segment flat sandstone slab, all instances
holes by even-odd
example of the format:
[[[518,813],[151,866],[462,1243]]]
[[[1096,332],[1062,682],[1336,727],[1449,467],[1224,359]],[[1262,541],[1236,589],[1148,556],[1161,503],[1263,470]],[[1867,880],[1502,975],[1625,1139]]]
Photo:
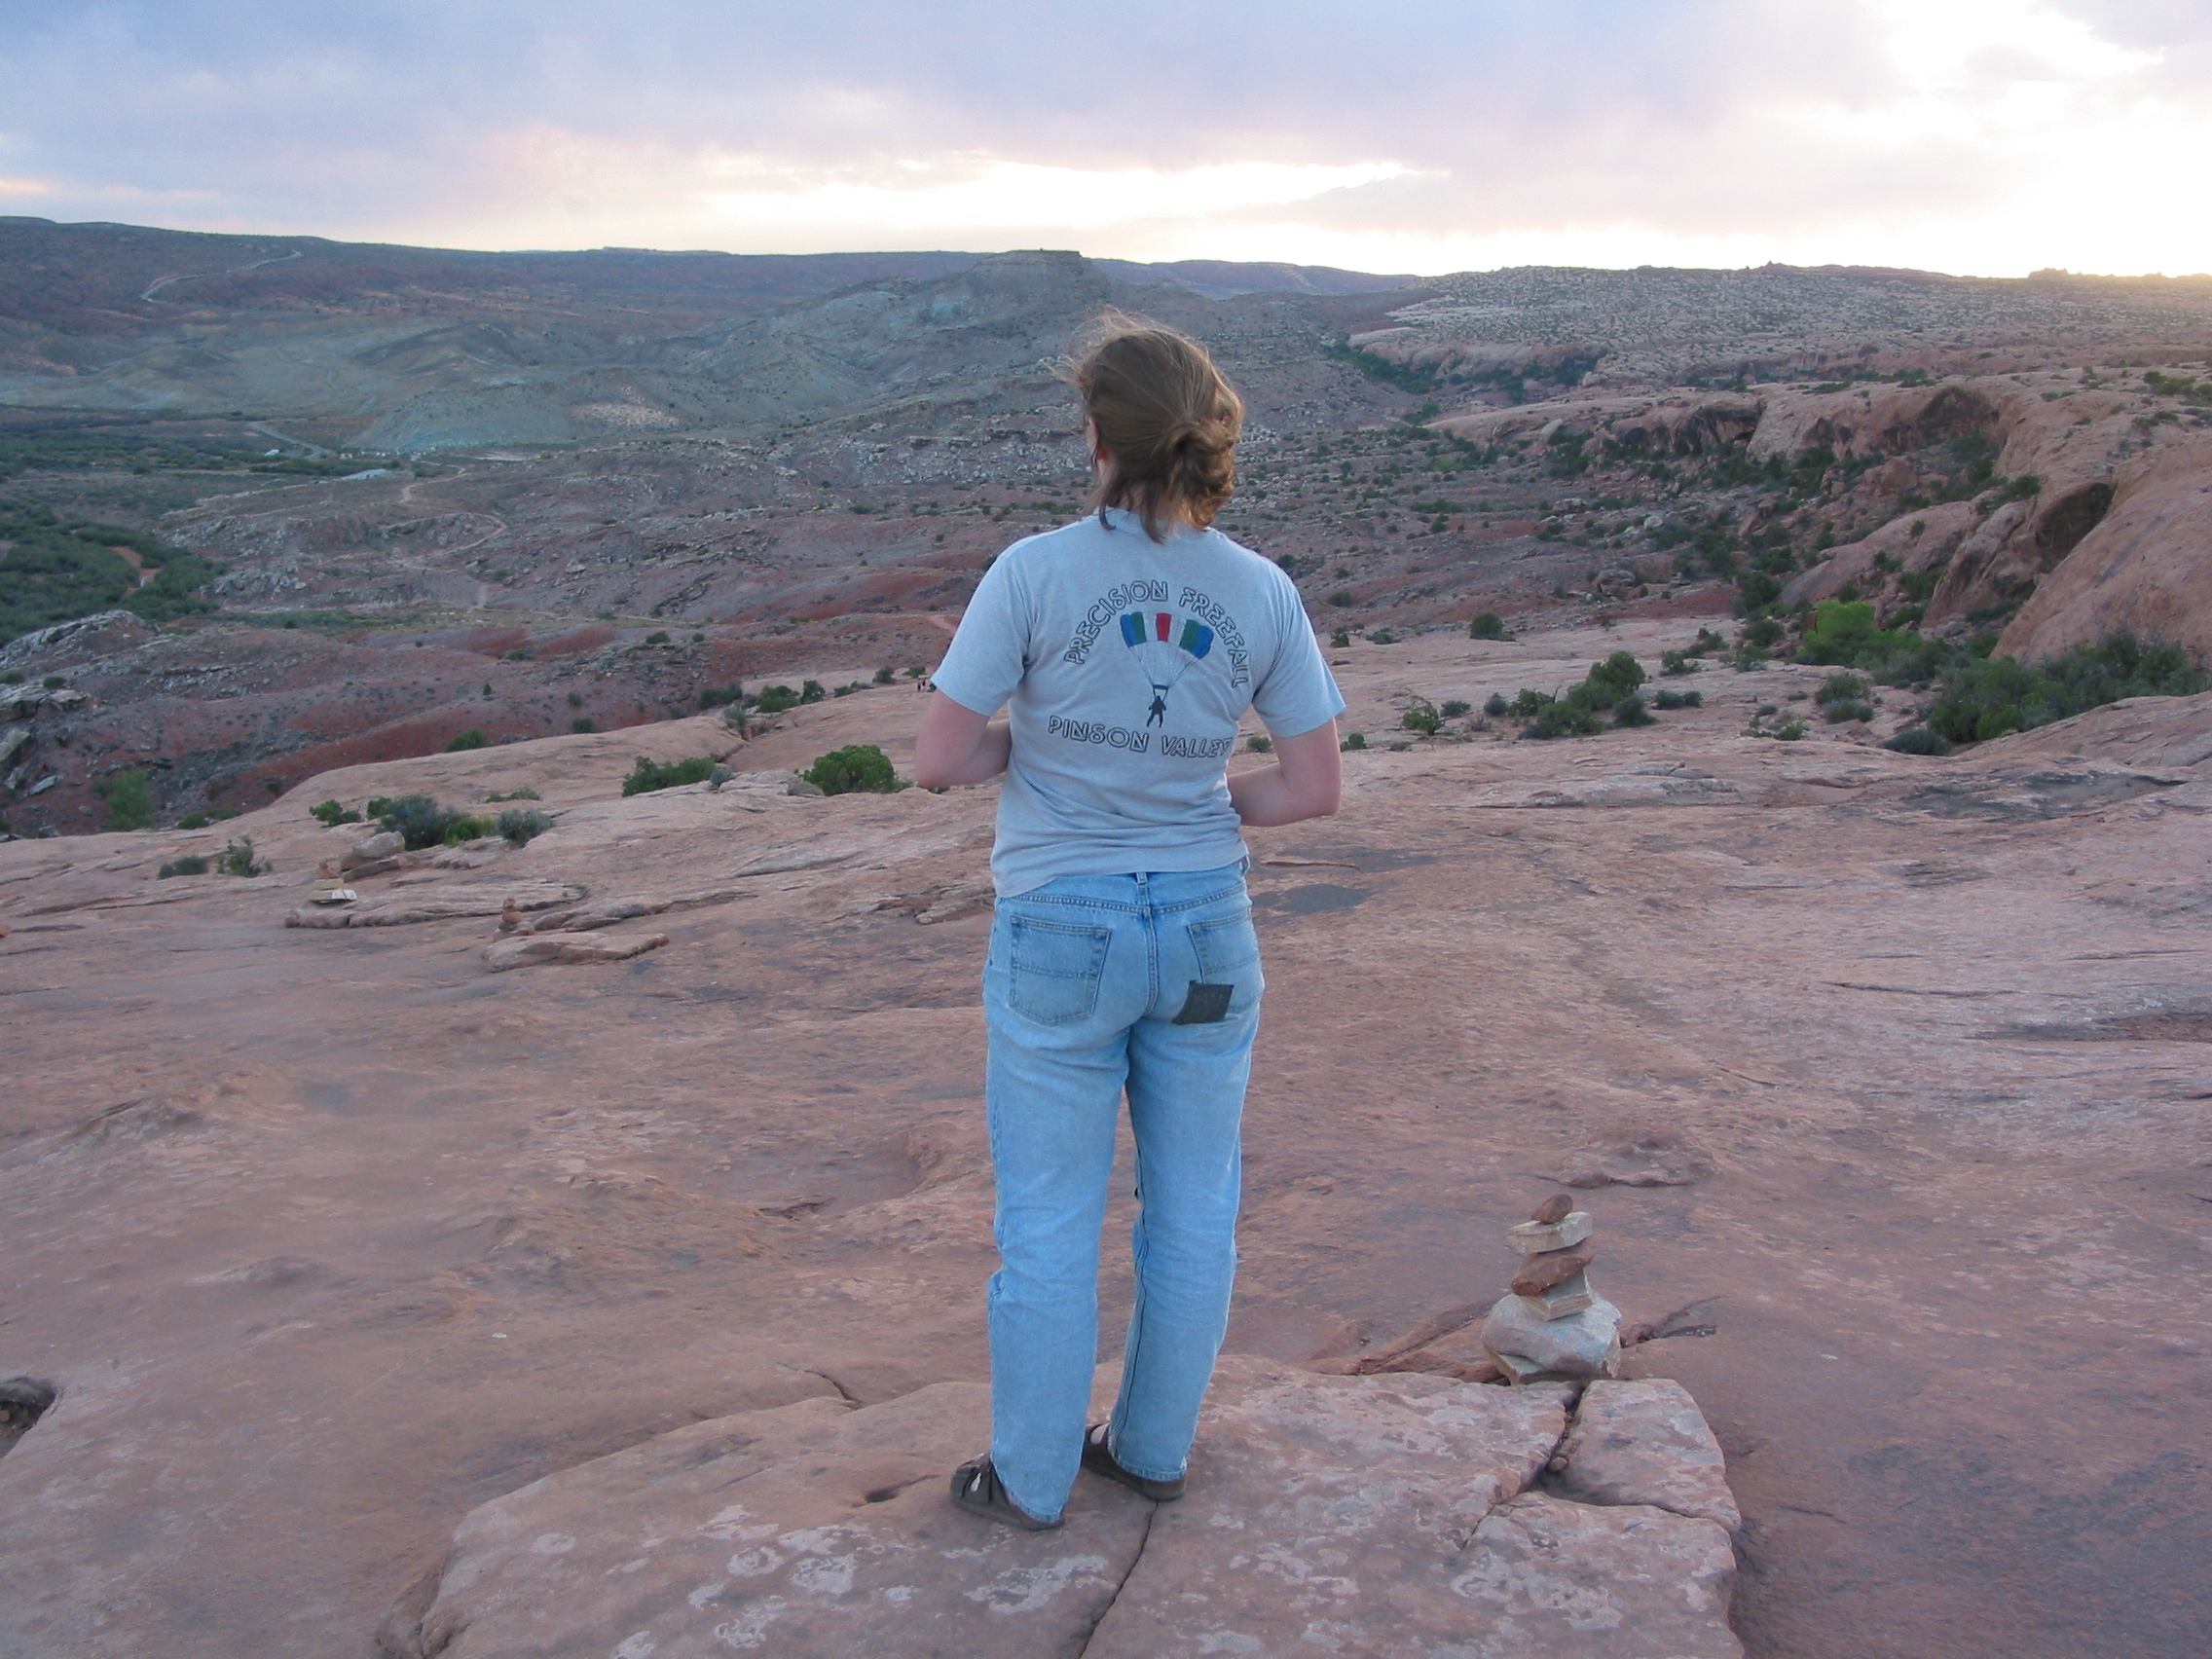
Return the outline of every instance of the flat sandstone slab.
[[[1419,1374],[1337,1379],[1244,1357],[1224,1358],[1181,1503],[1156,1507],[1107,1482],[1080,1477],[1062,1530],[1016,1533],[953,1510],[944,1491],[952,1465],[988,1443],[988,1388],[945,1382],[860,1411],[824,1399],[700,1423],[542,1480],[474,1510],[458,1530],[437,1595],[419,1628],[387,1633],[387,1644],[447,1659],[695,1659],[751,1651],[782,1658],[1141,1659],[1303,1652],[1536,1659],[1739,1659],[1724,1618],[1734,1561],[1722,1528],[1648,1507],[1598,1508],[1524,1492],[1567,1431],[1568,1388],[1489,1388]]]
[[[1741,1517],[1725,1477],[1723,1454],[1693,1399],[1678,1382],[1666,1379],[1593,1382],[1586,1389],[1562,1452],[1568,1463],[1555,1483],[1561,1494],[1585,1503],[1607,1505],[1652,1505],[1681,1515],[1714,1521],[1733,1533],[1741,1527]]]

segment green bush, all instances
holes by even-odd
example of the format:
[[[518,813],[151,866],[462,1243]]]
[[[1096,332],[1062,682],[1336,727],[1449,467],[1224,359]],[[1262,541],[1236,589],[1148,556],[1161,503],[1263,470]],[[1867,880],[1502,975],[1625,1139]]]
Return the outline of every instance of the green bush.
[[[710,756],[696,756],[674,762],[656,762],[639,756],[630,774],[622,782],[621,793],[624,797],[708,781],[716,763]]]
[[[1401,718],[1401,728],[1424,735],[1433,735],[1442,726],[1442,716],[1436,707],[1424,698],[1415,697]]]
[[[190,830],[205,828],[215,823],[237,818],[240,815],[239,809],[229,808],[210,808],[205,810],[187,815],[179,819],[177,829]]]
[[[1684,676],[1702,671],[1702,665],[1689,650],[1671,650],[1661,652],[1661,673],[1665,676]]]
[[[1342,751],[1361,751],[1368,747],[1364,734],[1356,730],[1346,735],[1340,745]]]
[[[507,792],[488,794],[485,798],[486,804],[494,804],[511,801],[535,801],[541,798],[537,792],[526,785]]]
[[[1646,726],[1656,723],[1641,695],[1638,693],[1632,693],[1615,704],[1613,709],[1614,724],[1618,727],[1630,727]]]
[[[366,810],[377,822],[380,830],[399,833],[407,850],[418,850],[448,843],[448,831],[457,822],[474,822],[456,809],[440,806],[431,796],[411,795],[396,798],[379,797],[368,802]]]
[[[445,753],[458,753],[477,750],[489,746],[490,738],[481,728],[469,728],[457,735],[445,747]]]
[[[464,814],[456,817],[447,826],[441,838],[443,846],[457,847],[493,833],[493,826],[485,820]]]
[[[1329,605],[1339,608],[1348,608],[1354,604],[1354,598],[1348,591],[1341,590],[1329,594],[1327,601]]]
[[[1474,617],[1469,626],[1469,638],[1475,640],[1499,641],[1510,640],[1512,636],[1498,612],[1485,611]]]
[[[1909,728],[1899,732],[1885,742],[1881,747],[1904,755],[1937,756],[1951,755],[1953,746],[1937,733],[1923,725]]]
[[[1351,639],[1348,628],[1340,626],[1333,630],[1331,638],[1332,648],[1348,648]]]
[[[498,815],[493,831],[519,848],[552,828],[552,821],[546,814],[534,808],[509,808]]]
[[[1876,712],[1872,704],[1864,699],[1847,698],[1819,705],[1825,720],[1830,723],[1872,720]]]
[[[154,821],[154,808],[148,776],[143,770],[131,769],[117,774],[105,782],[102,792],[106,810],[106,828],[111,830],[126,831],[151,828]]]
[[[1485,715],[1492,718],[1506,716],[1512,706],[1502,693],[1494,692],[1484,703],[1483,708]]]
[[[1814,702],[1824,706],[1832,703],[1863,700],[1871,694],[1872,686],[1867,678],[1856,672],[1844,671],[1826,676],[1814,693]]]
[[[1530,718],[1555,702],[1551,694],[1524,686],[1505,708],[1497,712],[1524,719]]]
[[[742,684],[736,681],[723,687],[702,687],[699,693],[699,706],[702,711],[709,711],[720,707],[742,704],[744,694]]]
[[[1657,690],[1652,699],[1653,706],[1664,711],[1671,711],[1686,708],[1700,708],[1703,704],[1702,692],[1694,690],[1684,692],[1667,688]]]
[[[236,841],[228,842],[223,851],[215,860],[215,866],[221,873],[243,878],[265,873],[267,866],[258,863],[250,837],[241,837]]]
[[[1370,635],[1369,642],[1373,644],[1384,645],[1397,643],[1395,634],[1390,630],[1385,628],[1377,630]]]
[[[1878,631],[1876,608],[1871,602],[1829,599],[1816,605],[1814,624],[1805,631],[1799,659],[1808,663],[1843,665],[1851,664]],[[1774,641],[1752,642],[1769,645]]]
[[[571,720],[571,731],[574,734],[588,734],[595,733],[599,730],[596,720],[590,717],[579,717]]]
[[[1526,738],[1547,740],[1561,737],[1594,735],[1602,729],[1602,722],[1596,713],[1569,700],[1547,699],[1521,734]]]
[[[1645,672],[1633,654],[1624,649],[1612,653],[1601,663],[1594,665],[1588,673],[1587,682],[1613,690],[1616,698],[1634,692],[1645,682]]]
[[[1927,725],[1953,744],[1986,741],[2009,732],[2031,729],[2124,698],[2147,695],[2190,695],[2207,688],[2207,676],[2179,645],[2147,645],[2128,633],[2118,633],[2094,645],[2085,645],[2036,667],[2008,658],[1962,659],[1949,672]]]
[[[830,796],[849,793],[893,793],[898,786],[889,757],[876,745],[853,745],[827,754],[817,758],[801,776]]]
[[[1271,753],[1273,747],[1272,737],[1264,734],[1255,734],[1247,738],[1247,749],[1254,753],[1264,754]]]
[[[772,684],[764,687],[757,695],[756,705],[757,712],[765,716],[780,714],[797,706],[802,700],[798,692],[785,684]]]
[[[362,814],[345,809],[341,802],[332,797],[311,808],[311,815],[317,821],[327,827],[332,827],[362,822]]]
[[[810,704],[824,700],[828,694],[820,682],[807,680],[802,682],[798,698],[800,704]]]
[[[896,671],[892,666],[887,665],[878,668],[874,674],[872,683],[878,686],[893,684],[896,679]]]
[[[176,860],[165,863],[158,867],[157,879],[165,879],[180,876],[205,874],[209,867],[209,859],[199,855],[186,855]]]
[[[649,645],[666,645],[670,643],[670,636],[665,630],[656,630],[649,633],[645,637],[644,644]]]
[[[1450,719],[1462,717],[1472,712],[1470,704],[1464,700],[1451,699],[1440,705],[1439,712],[1443,718]]]

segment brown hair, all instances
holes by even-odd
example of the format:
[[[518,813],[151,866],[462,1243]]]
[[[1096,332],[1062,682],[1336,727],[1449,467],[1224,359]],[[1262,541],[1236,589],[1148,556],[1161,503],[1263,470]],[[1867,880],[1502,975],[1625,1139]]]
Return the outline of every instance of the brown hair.
[[[1067,375],[1082,394],[1085,416],[1095,424],[1098,445],[1113,461],[1106,480],[1092,493],[1093,507],[1120,507],[1139,514],[1148,536],[1157,543],[1166,540],[1161,519],[1178,513],[1205,529],[1235,493],[1235,449],[1242,429],[1244,406],[1202,346],[1171,328],[1109,310],[1093,326],[1091,338]]]

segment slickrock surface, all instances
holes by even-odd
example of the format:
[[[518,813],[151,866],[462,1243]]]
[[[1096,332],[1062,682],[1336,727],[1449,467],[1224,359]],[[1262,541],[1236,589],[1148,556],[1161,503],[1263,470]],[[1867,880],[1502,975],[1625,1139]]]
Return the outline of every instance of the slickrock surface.
[[[1732,1617],[1749,1652],[1798,1659],[2196,1659],[2212,1642],[2212,1478],[2189,1451],[2212,1438],[2202,1278],[2211,1232],[2205,917],[2212,904],[2212,698],[2129,703],[1941,761],[1895,756],[1824,727],[1789,745],[1741,736],[1753,707],[1811,690],[1824,669],[1696,676],[1707,706],[1584,741],[1381,743],[1406,703],[1562,685],[1616,646],[1655,663],[1695,622],[1647,620],[1489,645],[1443,638],[1336,651],[1359,730],[1343,817],[1253,835],[1253,889],[1272,987],[1251,1094],[1242,1268],[1231,1347],[1285,1363],[1358,1354],[1505,1285],[1521,1260],[1503,1236],[1584,1149],[1606,1298],[1667,1335],[1625,1350],[1628,1377],[1678,1379],[1712,1424],[1743,1517]],[[991,918],[977,903],[995,792],[808,798],[746,788],[618,797],[629,763],[735,746],[710,718],[328,773],[229,825],[0,845],[0,1375],[48,1379],[60,1397],[0,1461],[0,1653],[92,1659],[356,1656],[474,1509],[540,1479],[699,1423],[779,1407],[873,1406],[985,1375],[981,1290],[992,1264],[977,981]],[[478,868],[412,865],[350,881],[366,903],[539,882],[585,889],[584,904],[737,890],[727,901],[651,914],[669,943],[628,962],[489,973],[496,914],[331,931],[282,925],[361,829],[322,830],[309,805],[421,790],[459,806],[529,784],[555,828]],[[729,757],[737,773],[781,771],[848,742],[882,742],[903,769],[923,699],[901,691],[811,705]],[[273,873],[155,879],[158,865],[244,832]],[[1537,1493],[1485,1523],[1537,1550],[1558,1496]],[[1576,1504],[1567,1519],[1612,1535],[1639,1508]],[[1426,1348],[1437,1365],[1478,1355],[1463,1324]],[[1110,1345],[1129,1296],[1119,1268],[1104,1288]],[[1680,1184],[1623,1184],[1662,1164]]]
[[[1157,1507],[1110,1483],[1082,1479],[1061,1530],[1028,1534],[976,1521],[945,1502],[944,1470],[989,1438],[988,1388],[943,1382],[861,1411],[820,1400],[692,1425],[486,1503],[460,1526],[433,1602],[418,1621],[404,1610],[386,1632],[391,1647],[449,1659],[552,1659],[608,1653],[688,1659],[735,1649],[801,1659],[963,1655],[978,1659],[1172,1659],[1294,1652],[1599,1656],[1735,1659],[1742,1649],[1724,1622],[1734,1560],[1720,1527],[1652,1506],[1603,1514],[1528,1490],[1567,1428],[1571,1391],[1554,1384],[1513,1391],[1424,1377],[1323,1378],[1277,1363],[1229,1356],[1215,1380],[1184,1500]],[[1662,1470],[1678,1431],[1646,1453],[1651,1487],[1673,1491]],[[1117,1378],[1105,1369],[1097,1408],[1109,1410]]]
[[[1601,1380],[1585,1388],[1561,1454],[1567,1463],[1555,1486],[1561,1494],[1585,1503],[1653,1505],[1677,1514],[1712,1520],[1733,1533],[1742,1520],[1726,1482],[1722,1452],[1693,1401],[1678,1382],[1664,1378],[1636,1381]]]

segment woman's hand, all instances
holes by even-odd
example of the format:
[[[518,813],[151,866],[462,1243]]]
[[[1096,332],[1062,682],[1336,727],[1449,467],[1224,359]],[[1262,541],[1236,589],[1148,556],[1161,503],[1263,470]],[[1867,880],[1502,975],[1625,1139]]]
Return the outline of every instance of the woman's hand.
[[[988,716],[977,714],[941,692],[933,692],[917,736],[914,766],[915,783],[926,790],[983,783],[1005,772],[1010,757],[1010,731],[1006,723],[992,724]]]
[[[1233,775],[1228,782],[1231,797],[1242,823],[1256,827],[1281,826],[1335,814],[1341,803],[1342,759],[1334,719],[1315,729],[1291,738],[1274,738],[1275,764]]]

